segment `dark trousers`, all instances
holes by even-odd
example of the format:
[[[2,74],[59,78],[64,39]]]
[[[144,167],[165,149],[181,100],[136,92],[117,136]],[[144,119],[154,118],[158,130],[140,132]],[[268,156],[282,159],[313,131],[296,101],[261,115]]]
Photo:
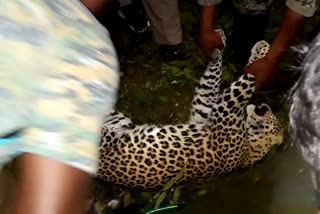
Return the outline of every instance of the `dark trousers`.
[[[252,48],[255,44],[257,42],[264,39],[265,32],[268,21],[270,9],[265,13],[261,15],[245,15],[235,12],[234,21],[234,30],[232,36],[232,41],[234,53],[233,58],[236,64],[242,68],[246,65]]]

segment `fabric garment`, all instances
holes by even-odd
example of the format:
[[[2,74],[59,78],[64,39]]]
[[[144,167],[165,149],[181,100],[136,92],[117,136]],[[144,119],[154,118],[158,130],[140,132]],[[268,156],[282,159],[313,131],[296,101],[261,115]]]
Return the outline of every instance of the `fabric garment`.
[[[143,3],[150,22],[153,33],[154,40],[159,44],[164,45],[176,45],[182,42],[182,32],[179,13],[178,2],[177,0],[143,0]],[[249,16],[256,16],[265,15],[269,12],[270,6],[274,0],[233,0],[234,7],[237,13],[242,15]],[[313,16],[319,5],[319,0],[287,0],[286,5],[291,9],[302,16],[309,17]],[[221,0],[198,0],[198,3],[203,6],[217,5],[223,1]]]
[[[264,40],[264,36],[268,21],[270,9],[265,12],[265,14],[255,15],[254,16],[250,15],[244,15],[235,11],[234,14],[234,27],[232,37],[233,57],[234,63],[241,68],[245,67],[250,56],[252,47],[259,41]]]
[[[235,7],[238,11],[239,13],[249,15],[258,15],[265,14],[270,6],[271,4],[274,0],[233,0],[233,3]],[[287,6],[294,11],[299,14],[306,17],[312,17],[317,9],[319,5],[319,0],[287,0],[286,3]],[[222,2],[222,0],[198,0],[198,3],[203,6],[217,5],[218,4]]]
[[[182,42],[182,30],[180,20],[179,9],[178,4],[178,0],[142,0],[147,15],[149,19],[153,34],[153,37],[156,43],[163,45],[176,45]]]
[[[93,16],[79,0],[31,0],[11,0],[9,1],[1,1],[0,22],[0,114],[1,118],[0,129],[0,164],[21,153],[31,153],[40,155],[60,161],[89,173],[96,173],[100,128],[103,116],[112,110],[116,99],[119,79],[118,64],[116,53],[107,31]],[[15,132],[14,137],[7,142],[3,141],[4,136]]]

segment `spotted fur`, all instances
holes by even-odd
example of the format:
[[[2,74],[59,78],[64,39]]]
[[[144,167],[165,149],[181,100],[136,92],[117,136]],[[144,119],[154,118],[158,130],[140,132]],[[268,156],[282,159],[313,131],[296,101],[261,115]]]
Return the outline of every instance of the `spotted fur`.
[[[216,103],[218,99],[220,92],[220,88],[222,81],[222,53],[219,49],[215,49],[211,57],[211,59],[203,75],[200,80],[198,85],[196,87],[192,103],[191,114],[189,122],[201,123],[207,120],[212,112],[212,108]],[[215,31],[221,36],[224,46],[226,43],[226,38],[222,30],[219,29]]]
[[[258,42],[254,45],[254,46],[251,51],[251,54],[248,61],[248,65],[252,64],[255,61],[264,57],[269,52],[270,48],[270,47],[269,43],[263,40]]]
[[[215,50],[211,61],[196,88],[189,121],[178,125],[134,125],[129,118],[125,117],[122,113],[116,112],[106,117],[102,130],[98,176],[105,181],[131,188],[135,187],[144,189],[161,187],[174,177],[184,168],[183,177],[177,182],[187,182],[191,180],[208,176],[213,176],[229,172],[237,168],[245,167],[262,158],[269,150],[272,145],[281,143],[283,139],[282,129],[277,119],[265,103],[260,106],[248,105],[248,102],[255,90],[255,76],[245,74],[224,91],[220,93],[222,55],[222,51]],[[264,57],[265,53],[261,51],[259,42],[252,51],[252,56],[248,62],[250,63],[257,59]],[[223,31],[220,32],[225,43]],[[245,110],[247,115],[245,119]]]

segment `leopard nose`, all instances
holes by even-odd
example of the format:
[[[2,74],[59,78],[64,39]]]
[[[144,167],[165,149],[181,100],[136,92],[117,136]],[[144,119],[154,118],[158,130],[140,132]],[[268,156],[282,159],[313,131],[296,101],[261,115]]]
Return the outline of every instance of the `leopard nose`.
[[[255,107],[254,111],[257,115],[262,116],[266,115],[265,114],[268,110],[268,109],[265,105],[261,104],[257,104]]]

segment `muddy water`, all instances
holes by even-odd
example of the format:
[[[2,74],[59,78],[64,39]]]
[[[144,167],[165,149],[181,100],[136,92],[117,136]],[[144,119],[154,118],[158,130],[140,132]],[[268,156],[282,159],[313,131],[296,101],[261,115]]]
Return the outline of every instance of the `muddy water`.
[[[271,155],[270,160],[266,160],[261,164],[254,167],[244,172],[233,174],[219,180],[213,189],[208,194],[189,203],[187,205],[179,214],[189,214],[193,213],[206,214],[235,214],[233,213],[242,214],[316,214],[316,209],[313,200],[313,190],[308,168],[302,159],[296,148],[291,147],[283,151]]]

